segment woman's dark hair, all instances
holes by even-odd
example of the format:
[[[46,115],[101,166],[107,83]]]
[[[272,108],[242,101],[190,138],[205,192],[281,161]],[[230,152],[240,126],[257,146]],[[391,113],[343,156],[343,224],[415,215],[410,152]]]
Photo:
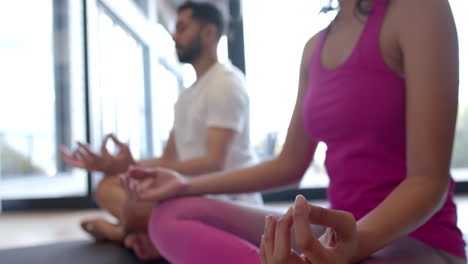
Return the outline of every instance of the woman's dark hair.
[[[189,1],[185,2],[185,3],[178,7],[177,12],[180,13],[180,12],[188,9],[192,10],[192,18],[206,24],[213,24],[217,27],[218,35],[218,40],[223,34],[224,28],[224,24],[223,17],[220,11],[213,4],[204,2],[204,3]]]
[[[355,8],[355,12],[356,12],[362,15],[366,15],[367,16],[370,12],[371,11],[369,6],[364,3],[366,1],[364,0],[356,0]],[[322,8],[321,12],[326,13],[330,11],[336,10],[337,8],[332,5],[333,0],[329,0],[329,1],[328,5]]]

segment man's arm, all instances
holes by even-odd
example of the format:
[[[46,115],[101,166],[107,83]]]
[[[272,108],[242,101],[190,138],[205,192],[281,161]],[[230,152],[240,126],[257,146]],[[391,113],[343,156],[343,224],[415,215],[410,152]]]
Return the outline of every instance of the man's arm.
[[[218,171],[223,169],[225,164],[226,158],[235,136],[237,132],[233,130],[229,129],[213,127],[209,127],[207,130],[206,143],[206,151],[205,155],[195,159],[184,161],[179,161],[171,158],[175,152],[175,141],[173,138],[169,140],[163,155],[162,159],[144,161],[144,163],[140,162],[138,164],[143,167],[162,167],[172,169],[180,173],[187,175],[198,175]]]

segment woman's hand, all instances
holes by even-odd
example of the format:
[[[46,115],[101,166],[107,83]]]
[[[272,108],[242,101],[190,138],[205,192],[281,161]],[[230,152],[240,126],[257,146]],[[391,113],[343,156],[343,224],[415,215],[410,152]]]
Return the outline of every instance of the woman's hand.
[[[272,216],[267,216],[265,220],[265,229],[261,241],[260,250],[261,264],[306,264],[310,263],[304,256],[300,256],[297,252],[291,249],[291,227],[293,223],[293,207],[290,207],[285,215],[278,220],[277,220]]]
[[[150,201],[160,201],[174,197],[181,194],[187,186],[188,181],[186,177],[170,169],[158,168],[150,168],[130,167],[126,174],[121,175],[121,184],[129,195],[131,199]]]
[[[268,216],[260,252],[262,264],[292,264],[301,263],[324,264],[334,263],[339,264],[350,264],[357,248],[357,242],[356,223],[354,217],[350,213],[322,208],[308,204],[306,200],[303,196],[298,196],[294,206],[290,208],[286,214],[277,221],[272,216]],[[316,239],[311,228],[311,224],[327,227],[326,233]],[[291,226],[293,227],[294,237],[297,247],[303,253],[300,255],[291,248]]]
[[[90,146],[79,142],[78,144],[78,148],[71,153],[71,152],[62,145],[60,149],[60,157],[65,163],[72,167],[82,168],[91,171],[100,171],[107,175],[113,175],[125,172],[129,166],[135,163],[129,148],[128,145],[121,142],[112,134],[108,134],[104,139],[101,146],[101,155],[91,150]],[[107,150],[107,143],[110,138],[113,141],[120,150],[114,155]]]

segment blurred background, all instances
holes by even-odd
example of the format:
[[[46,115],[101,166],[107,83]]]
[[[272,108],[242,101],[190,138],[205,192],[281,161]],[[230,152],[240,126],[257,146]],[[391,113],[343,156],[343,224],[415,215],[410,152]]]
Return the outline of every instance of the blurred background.
[[[89,208],[94,206],[91,195],[94,186],[101,175],[68,168],[58,157],[58,146],[63,145],[73,147],[77,141],[90,142],[97,151],[103,135],[112,132],[128,143],[137,159],[161,154],[173,122],[173,106],[180,91],[192,83],[196,77],[191,66],[179,64],[170,33],[174,27],[177,7],[183,0],[0,0],[0,203],[2,211],[73,208]],[[221,61],[231,61],[246,73],[247,85],[251,98],[251,137],[256,151],[262,159],[269,159],[281,150],[295,101],[298,83],[300,58],[305,42],[330,22],[334,13],[320,14],[320,10],[328,1],[296,0],[292,1],[276,0],[212,0],[225,14],[229,27],[218,48]],[[468,193],[468,24],[464,23],[462,10],[468,10],[468,3],[463,0],[450,0],[458,29],[460,52],[460,103],[452,170],[457,183],[457,193]],[[301,191],[313,199],[324,199],[328,182],[323,164],[327,145],[321,143],[313,164],[300,184],[291,190],[265,194],[266,201],[288,201]]]

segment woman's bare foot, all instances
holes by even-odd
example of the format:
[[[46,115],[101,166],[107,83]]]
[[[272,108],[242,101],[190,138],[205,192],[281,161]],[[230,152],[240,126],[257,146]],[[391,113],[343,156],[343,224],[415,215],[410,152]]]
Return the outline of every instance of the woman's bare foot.
[[[147,261],[154,260],[162,258],[158,251],[154,246],[151,240],[147,234],[143,232],[137,233],[131,233],[125,237],[124,244],[127,248],[131,248],[140,260]]]
[[[119,243],[123,242],[124,236],[124,230],[122,225],[110,223],[110,222],[102,218],[96,218],[92,219],[86,219],[81,222],[81,226],[85,231],[91,235],[97,240],[108,240]]]

